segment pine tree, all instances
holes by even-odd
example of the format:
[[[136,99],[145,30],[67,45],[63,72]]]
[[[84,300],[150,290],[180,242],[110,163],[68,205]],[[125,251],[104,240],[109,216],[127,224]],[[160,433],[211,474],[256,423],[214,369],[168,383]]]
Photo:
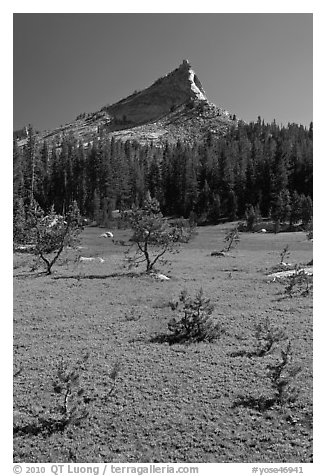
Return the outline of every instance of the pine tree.
[[[283,203],[281,195],[278,195],[274,202],[273,202],[271,210],[271,216],[274,221],[274,232],[278,234],[280,227],[280,222],[282,213]]]
[[[27,132],[27,142],[24,148],[23,152],[24,174],[24,181],[27,194],[27,199],[29,204],[33,202],[34,198],[35,179],[36,157],[36,146],[35,133],[32,126],[29,124]]]
[[[274,228],[275,233],[278,233],[280,228],[280,223],[288,218],[291,210],[289,202],[289,194],[287,190],[282,190],[277,196],[274,200],[272,204],[271,215],[274,222],[275,230]]]
[[[149,172],[147,178],[147,185],[150,192],[151,196],[161,202],[163,197],[161,172],[161,168],[155,154],[149,168]],[[137,179],[136,181],[136,189],[139,194],[137,184]],[[138,182],[139,184],[139,177]],[[143,194],[143,189],[142,192]]]
[[[308,136],[311,141],[312,141],[313,137],[313,124],[314,123],[310,122]]]
[[[291,215],[291,199],[290,194],[288,189],[283,189],[280,194],[282,197],[282,203],[283,203],[281,215],[281,221],[285,222],[289,220]]]
[[[86,215],[86,209],[87,189],[86,166],[86,160],[84,148],[82,143],[79,143],[74,152],[73,163],[73,168],[74,186],[73,197],[76,201],[82,215]]]
[[[209,213],[211,209],[210,205],[211,195],[211,191],[209,186],[207,180],[205,180],[203,187],[199,194],[198,203],[198,212],[201,216],[201,220],[205,222]]]
[[[298,194],[296,190],[295,190],[292,195],[291,206],[290,220],[290,224],[291,226],[297,223],[298,223],[302,216],[302,197]]]
[[[39,188],[39,192],[36,197],[36,199],[40,205],[44,210],[48,209],[51,205],[49,194],[50,190],[50,180],[49,161],[49,157],[50,153],[48,144],[45,140],[40,150],[40,175],[39,179],[40,181]]]
[[[193,157],[189,157],[185,165],[186,168],[185,173],[185,181],[184,204],[184,211],[183,216],[188,217],[191,211],[195,209],[197,204],[199,192],[198,191],[198,184],[196,170],[194,161]]]
[[[13,146],[13,202],[14,204],[21,200],[25,201],[26,197],[26,193],[24,180],[23,161],[21,150],[18,146],[15,139]]]
[[[150,193],[148,192],[142,208],[134,208],[131,213],[125,214],[125,218],[128,219],[133,232],[132,240],[136,246],[136,254],[128,256],[129,265],[137,267],[142,263],[146,263],[146,272],[148,273],[153,271],[156,264],[163,260],[163,256],[168,252],[174,251],[178,242],[182,235],[182,228],[170,226],[166,218],[162,215],[158,201],[150,196]]]
[[[310,196],[302,196],[302,212],[301,210],[302,216],[302,222],[304,227],[306,228],[313,217],[313,205],[312,200]]]
[[[231,189],[228,195],[227,208],[228,218],[232,221],[236,220],[237,217],[238,203],[237,197],[234,191],[232,190]]]
[[[27,236],[26,223],[26,217],[24,205],[24,201],[23,197],[17,197],[14,203],[13,224],[13,238],[15,243],[24,243]]]
[[[102,213],[101,212],[101,202],[98,190],[96,189],[95,188],[93,195],[93,219],[97,224],[97,225],[101,224]]]
[[[248,204],[245,212],[246,224],[246,230],[250,232],[254,230],[254,226],[257,221],[257,218],[255,210],[252,204],[249,205]]]
[[[130,171],[130,179],[128,183],[126,182],[124,186],[124,201],[130,205],[135,204],[138,206],[142,204],[144,200],[145,190],[145,175],[138,160],[134,162],[134,163]],[[159,198],[160,192],[160,187],[159,170],[153,170],[152,168],[153,175],[150,180],[147,177],[147,181],[150,182],[151,190],[150,188],[151,194],[153,191],[153,196]]]
[[[57,151],[57,147],[54,143],[52,147],[51,158],[51,171],[50,178],[51,176],[50,197],[50,203],[54,205],[54,208],[57,213],[62,213],[64,197],[64,173],[59,154]]]
[[[221,213],[221,202],[220,197],[218,193],[214,193],[212,196],[212,200],[211,201],[209,214],[208,218],[211,223],[213,224],[217,224],[219,220]]]

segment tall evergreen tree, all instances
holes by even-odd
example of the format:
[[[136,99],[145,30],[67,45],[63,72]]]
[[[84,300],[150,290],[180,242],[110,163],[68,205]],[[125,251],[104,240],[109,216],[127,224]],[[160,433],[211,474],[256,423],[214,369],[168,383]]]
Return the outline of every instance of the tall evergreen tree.
[[[24,179],[24,171],[22,153],[20,149],[17,144],[17,140],[14,140],[13,149],[13,201],[14,205],[22,199],[24,202],[26,198],[26,193]]]
[[[36,144],[35,133],[33,127],[29,124],[27,131],[27,142],[24,148],[23,152],[24,174],[24,180],[28,203],[31,204],[34,200],[35,179],[36,159]]]
[[[189,216],[190,212],[195,210],[197,203],[199,194],[198,189],[198,185],[195,162],[193,157],[190,156],[186,161],[185,168],[186,168],[185,173],[185,182],[184,205],[184,211],[183,215],[187,217]]]
[[[302,199],[300,195],[298,194],[296,190],[293,193],[291,203],[290,224],[291,225],[298,223],[302,216]]]
[[[232,221],[236,220],[237,216],[238,206],[238,202],[237,197],[234,191],[235,190],[230,190],[229,194],[228,192],[227,205],[227,213],[230,220]]]
[[[302,196],[302,222],[305,228],[306,228],[313,217],[313,205],[312,200],[310,196]]]

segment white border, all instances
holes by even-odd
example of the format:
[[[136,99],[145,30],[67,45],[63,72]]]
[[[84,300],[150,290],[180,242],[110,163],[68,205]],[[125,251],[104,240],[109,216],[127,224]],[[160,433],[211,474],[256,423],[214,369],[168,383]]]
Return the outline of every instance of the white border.
[[[11,437],[12,425],[11,413],[12,407],[11,385],[12,375],[12,285],[8,286],[12,275],[12,237],[11,215],[12,181],[12,126],[13,122],[12,97],[13,92],[12,75],[13,66],[12,31],[12,13],[214,13],[314,13],[314,200],[315,230],[314,249],[315,259],[314,288],[314,405],[315,419],[314,442],[314,465],[304,465],[304,475],[320,475],[324,473],[320,465],[325,461],[324,452],[324,430],[325,426],[324,407],[325,392],[323,386],[325,379],[323,348],[325,348],[325,323],[324,303],[322,297],[324,293],[324,249],[325,194],[321,193],[326,179],[324,162],[326,162],[325,149],[325,96],[324,49],[326,42],[324,36],[326,22],[324,5],[320,2],[308,1],[275,1],[266,3],[254,1],[213,2],[209,1],[191,2],[187,1],[143,2],[115,2],[101,1],[84,3],[60,0],[52,4],[38,1],[20,1],[16,0],[1,7],[1,37],[2,81],[1,136],[6,139],[2,157],[3,168],[1,190],[2,220],[1,246],[3,267],[1,288],[6,298],[1,314],[3,329],[0,346],[2,382],[9,392],[1,406],[2,412],[2,431],[1,460],[7,468],[3,470],[3,474],[12,474],[12,441]],[[200,474],[242,475],[251,474],[251,468],[255,464],[230,464],[202,464]],[[278,465],[260,464],[265,467]]]

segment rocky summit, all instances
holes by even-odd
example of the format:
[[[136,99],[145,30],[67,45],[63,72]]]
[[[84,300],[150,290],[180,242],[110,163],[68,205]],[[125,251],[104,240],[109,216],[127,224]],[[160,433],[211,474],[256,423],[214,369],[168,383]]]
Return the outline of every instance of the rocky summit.
[[[175,70],[155,81],[152,85],[145,89],[134,93],[114,104],[103,106],[99,112],[80,114],[74,121],[51,131],[45,131],[38,133],[38,139],[60,143],[63,135],[72,134],[86,145],[98,137],[105,135],[124,140],[135,140],[142,144],[152,142],[158,145],[163,144],[167,141],[173,143],[179,140],[191,143],[202,140],[210,132],[215,135],[222,135],[232,125],[237,123],[236,117],[225,110],[209,102],[200,81],[187,60],[183,60],[182,64]],[[27,139],[22,137],[19,141],[21,146]]]

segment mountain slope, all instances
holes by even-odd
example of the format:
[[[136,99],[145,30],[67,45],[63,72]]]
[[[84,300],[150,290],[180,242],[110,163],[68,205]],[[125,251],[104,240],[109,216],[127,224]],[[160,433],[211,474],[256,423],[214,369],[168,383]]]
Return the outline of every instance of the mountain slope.
[[[107,110],[111,115],[119,120],[124,120],[129,121],[134,124],[156,120],[161,117],[167,114],[176,107],[192,99],[197,99],[207,101],[206,96],[198,79],[185,59],[181,66],[166,76],[159,79],[152,85],[143,91],[137,92],[130,96],[107,108]]]
[[[76,120],[52,131],[44,131],[38,134],[38,139],[60,142],[64,134],[72,134],[79,140],[86,144],[101,134],[112,136],[124,140],[135,140],[141,143],[145,143],[151,141],[159,145],[167,141],[175,143],[178,139],[190,142],[202,140],[210,130],[214,134],[223,134],[230,126],[235,124],[235,119],[226,111],[209,102],[198,78],[186,59],[178,68],[156,81],[146,89],[134,93],[114,104],[105,106],[98,112],[79,115]],[[26,138],[21,138],[20,145],[26,142]]]

